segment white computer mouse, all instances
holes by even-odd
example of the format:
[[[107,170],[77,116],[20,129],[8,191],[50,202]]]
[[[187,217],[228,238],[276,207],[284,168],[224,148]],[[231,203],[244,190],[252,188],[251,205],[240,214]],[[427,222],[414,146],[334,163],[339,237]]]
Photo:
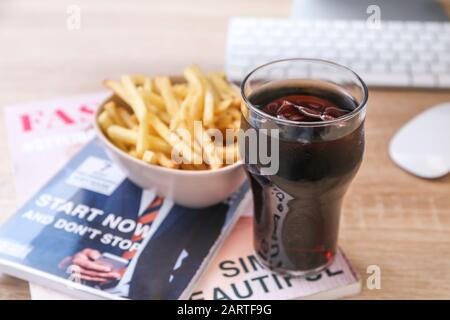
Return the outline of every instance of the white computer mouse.
[[[450,172],[450,103],[444,103],[433,107],[416,116],[402,127],[395,135],[390,142],[389,153],[394,162],[406,171],[423,178],[438,178],[443,176]]]

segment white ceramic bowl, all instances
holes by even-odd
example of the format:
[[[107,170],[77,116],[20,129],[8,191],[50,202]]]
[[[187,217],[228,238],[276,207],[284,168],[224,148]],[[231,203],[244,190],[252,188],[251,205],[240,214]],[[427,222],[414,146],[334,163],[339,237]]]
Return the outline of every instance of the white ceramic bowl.
[[[161,196],[168,198],[181,205],[193,208],[197,208],[206,207],[221,202],[231,195],[241,185],[245,178],[244,170],[241,162],[218,169],[197,171],[172,169],[167,168],[155,165],[148,164],[129,155],[112,144],[102,131],[97,122],[98,115],[103,111],[103,105],[110,100],[118,101],[118,98],[113,96],[98,108],[95,117],[94,125],[96,133],[111,158],[127,175],[130,180],[142,188],[156,188],[156,192]]]

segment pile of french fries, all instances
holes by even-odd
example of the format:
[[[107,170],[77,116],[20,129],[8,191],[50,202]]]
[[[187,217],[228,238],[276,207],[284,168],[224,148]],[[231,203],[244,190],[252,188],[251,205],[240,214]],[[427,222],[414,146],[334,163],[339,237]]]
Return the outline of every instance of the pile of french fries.
[[[120,81],[106,80],[102,83],[114,92],[117,99],[111,99],[105,104],[97,120],[102,131],[115,146],[132,156],[150,164],[154,164],[173,169],[200,170],[217,169],[238,161],[237,132],[240,126],[241,112],[240,113],[241,100],[236,87],[230,84],[223,73],[217,72],[205,75],[198,66],[190,65],[183,70],[184,79],[175,79],[164,76],[148,77],[144,75],[126,75],[121,77]],[[222,139],[218,138],[222,133]]]

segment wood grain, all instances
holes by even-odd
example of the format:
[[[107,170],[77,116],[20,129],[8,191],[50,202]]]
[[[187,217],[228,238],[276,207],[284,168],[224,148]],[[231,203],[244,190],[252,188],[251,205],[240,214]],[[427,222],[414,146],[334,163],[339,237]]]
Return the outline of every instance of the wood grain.
[[[104,0],[90,1],[44,0],[40,1],[4,0],[0,2],[0,106],[16,103],[97,91],[103,78],[118,77],[121,73],[144,72],[154,74],[176,74],[184,65],[193,62],[208,70],[223,69],[227,22],[231,16],[289,16],[290,1],[253,0],[249,1],[230,0],[226,1],[116,1]],[[363,278],[363,292],[357,299],[450,298],[450,176],[434,181],[421,180],[406,173],[393,164],[387,153],[388,142],[399,127],[415,115],[433,105],[450,100],[450,91],[370,90],[366,132],[367,149],[363,165],[345,200],[340,239],[340,244]],[[0,221],[12,214],[18,205],[14,200],[13,180],[6,142],[3,111],[0,115],[0,194]],[[0,299],[29,299],[27,282],[0,275]],[[382,273],[382,288],[378,291],[365,289],[366,269],[371,264],[380,265]],[[82,9],[81,30],[69,31],[66,26],[66,7],[74,2]],[[442,1],[450,15],[450,0]]]

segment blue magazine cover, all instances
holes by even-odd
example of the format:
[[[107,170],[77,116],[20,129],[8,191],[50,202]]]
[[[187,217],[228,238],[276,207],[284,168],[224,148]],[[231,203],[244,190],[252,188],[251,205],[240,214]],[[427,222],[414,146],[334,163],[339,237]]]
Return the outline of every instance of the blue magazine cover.
[[[154,190],[144,190],[129,181],[124,174],[108,157],[96,139],[90,142],[0,228],[0,271],[83,298],[138,299],[188,299],[192,287],[238,218],[238,209],[249,190],[246,182],[228,201],[203,209],[190,209],[175,204],[158,196]]]

